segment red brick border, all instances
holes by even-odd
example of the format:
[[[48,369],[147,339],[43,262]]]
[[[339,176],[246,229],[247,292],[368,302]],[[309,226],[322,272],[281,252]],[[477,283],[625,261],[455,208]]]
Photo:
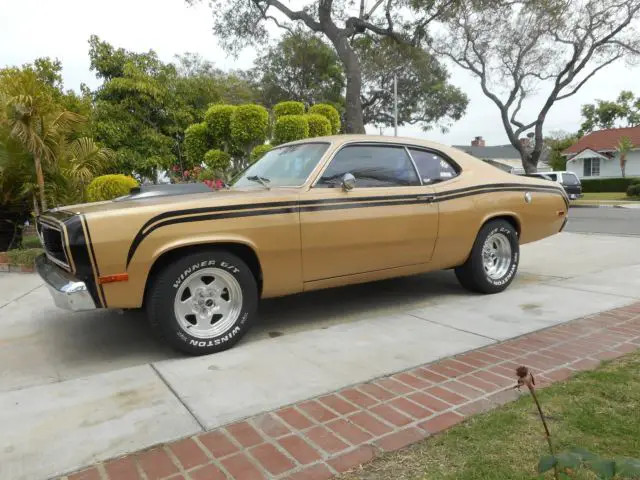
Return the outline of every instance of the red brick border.
[[[247,480],[271,478],[293,480],[323,480],[371,460],[381,453],[399,449],[452,426],[469,416],[492,408],[517,398],[519,392],[507,388],[515,384],[515,368],[522,364],[529,366],[536,375],[537,382],[542,386],[568,378],[575,372],[595,368],[602,360],[615,358],[640,348],[640,302],[629,306],[591,316],[369,382],[349,387],[314,399],[308,400],[185,439],[96,465],[64,478],[68,480],[145,480],[160,479],[211,480],[224,479]]]

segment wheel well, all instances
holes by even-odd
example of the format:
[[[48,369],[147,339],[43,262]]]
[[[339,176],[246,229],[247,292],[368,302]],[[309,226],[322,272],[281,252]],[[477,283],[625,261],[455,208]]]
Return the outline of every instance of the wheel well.
[[[178,258],[190,254],[214,249],[217,250],[224,250],[237,256],[247,263],[258,285],[259,294],[262,294],[262,272],[260,263],[257,255],[253,249],[246,245],[238,243],[216,243],[212,244],[203,244],[180,247],[170,250],[164,253],[156,259],[149,272],[147,278],[144,295],[144,303],[146,303],[147,294],[157,274],[164,268]]]
[[[497,220],[502,220],[506,221],[512,225],[516,231],[519,238],[521,234],[521,228],[520,224],[518,220],[515,216],[511,215],[500,215],[498,216],[492,217],[486,220],[482,226],[483,226],[492,221]]]

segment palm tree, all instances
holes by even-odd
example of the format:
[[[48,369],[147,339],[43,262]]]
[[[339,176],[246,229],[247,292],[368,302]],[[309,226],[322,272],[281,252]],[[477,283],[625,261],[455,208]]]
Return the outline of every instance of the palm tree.
[[[622,177],[625,178],[625,170],[626,168],[627,154],[635,147],[629,137],[623,136],[619,140],[616,146],[616,151],[618,152]]]
[[[47,210],[47,204],[43,168],[43,162],[50,162],[55,161],[55,152],[67,134],[71,132],[85,119],[81,116],[69,111],[60,111],[58,107],[40,81],[33,72],[23,71],[20,75],[5,77],[0,92],[0,104],[5,108],[4,119],[9,129],[10,136],[16,139],[33,158],[40,200],[40,206],[41,212]]]

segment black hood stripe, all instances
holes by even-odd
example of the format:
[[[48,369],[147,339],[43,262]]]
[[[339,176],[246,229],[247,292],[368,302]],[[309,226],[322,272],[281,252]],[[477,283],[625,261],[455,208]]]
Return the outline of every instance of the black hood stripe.
[[[469,196],[495,192],[518,191],[537,191],[543,193],[556,193],[562,195],[568,208],[568,202],[562,188],[553,186],[518,184],[491,184],[475,186],[441,192],[435,194],[421,193],[398,195],[308,200],[246,204],[195,208],[164,212],[148,220],[137,233],[130,247],[127,257],[127,269],[137,249],[144,239],[154,231],[162,227],[182,223],[212,220],[305,212],[386,206],[418,204],[428,202],[425,197],[431,197],[433,203],[441,202]]]

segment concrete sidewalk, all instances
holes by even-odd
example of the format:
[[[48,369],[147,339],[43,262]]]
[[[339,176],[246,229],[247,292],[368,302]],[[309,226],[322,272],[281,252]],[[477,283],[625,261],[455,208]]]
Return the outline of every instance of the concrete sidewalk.
[[[0,478],[44,480],[96,462],[188,436],[267,411],[493,343],[595,313],[626,305],[640,299],[640,252],[633,237],[562,234],[523,248],[520,275],[508,291],[491,297],[471,295],[460,289],[450,271],[264,302],[261,325],[233,350],[206,357],[185,359],[154,342],[142,317],[97,311],[72,315],[55,309],[34,276],[23,286],[0,275],[2,331],[0,338],[0,421],[4,431],[0,439]]]

